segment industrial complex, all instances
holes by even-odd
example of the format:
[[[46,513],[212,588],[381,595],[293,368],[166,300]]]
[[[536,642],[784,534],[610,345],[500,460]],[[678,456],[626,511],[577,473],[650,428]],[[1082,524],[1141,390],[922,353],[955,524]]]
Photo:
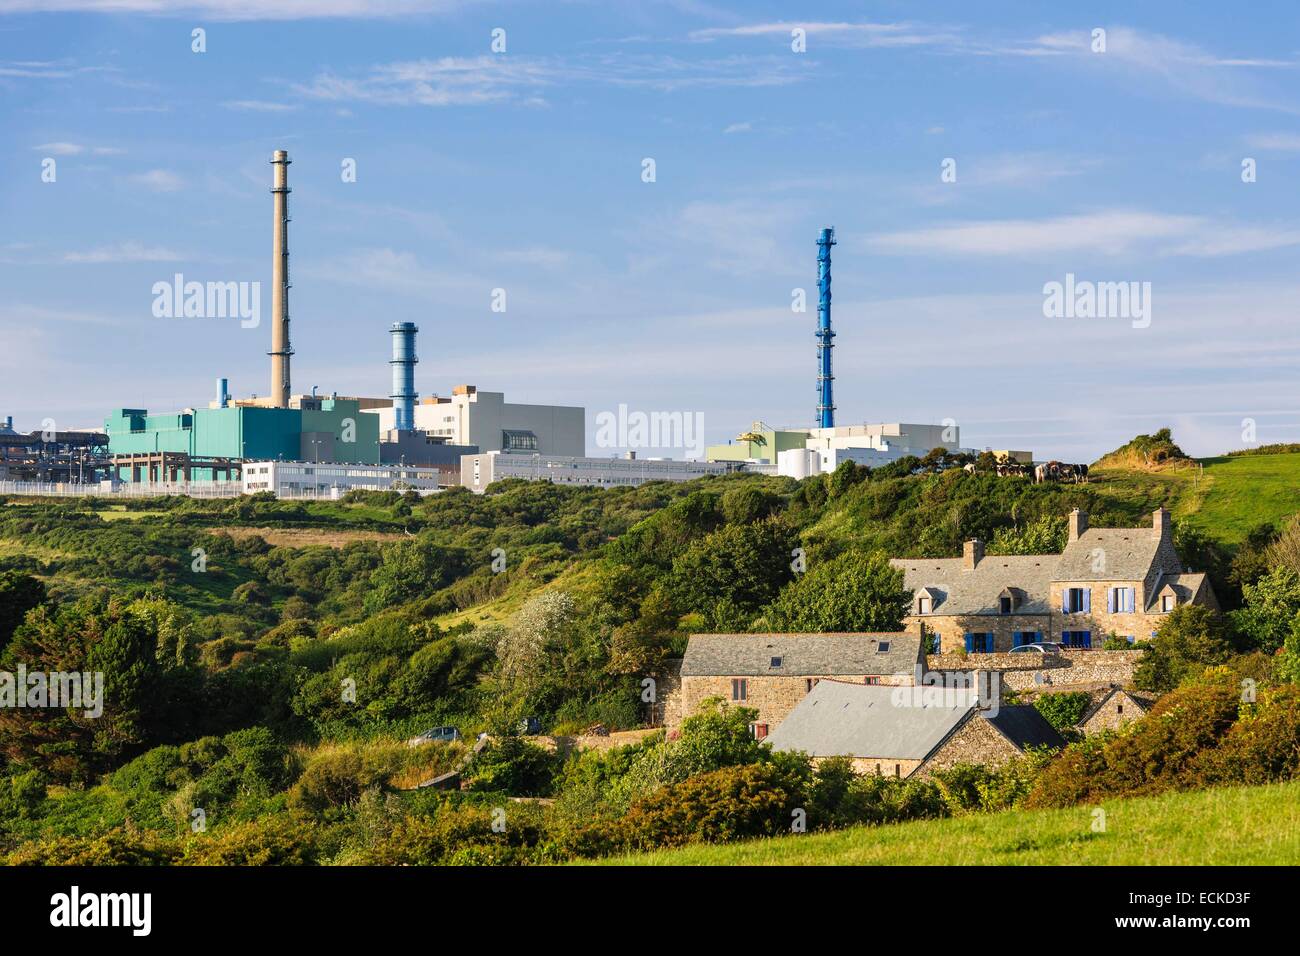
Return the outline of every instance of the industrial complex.
[[[703,461],[654,458],[586,456],[586,413],[583,407],[509,403],[504,393],[466,384],[421,398],[416,387],[418,325],[408,320],[391,323],[391,387],[387,398],[294,393],[291,373],[289,216],[289,154],[279,149],[272,154],[272,259],[270,381],[266,396],[232,397],[227,378],[216,378],[216,394],[206,407],[162,412],[121,407],[108,413],[103,430],[15,432],[10,419],[0,429],[0,482],[54,483],[85,492],[149,486],[183,493],[190,488],[223,486],[233,493],[271,492],[282,496],[335,496],[352,488],[413,490],[424,495],[457,484],[480,492],[493,482],[509,477],[577,485],[614,487],[747,470],[801,478],[833,470],[846,460],[873,467],[936,449],[978,454],[961,446],[957,424],[836,424],[833,390],[832,263],[834,228],[821,229],[817,242],[818,296],[817,321],[818,400],[812,428],[771,427],[759,421],[727,443],[706,447]],[[1028,464],[1030,452],[1005,450],[997,454]]]

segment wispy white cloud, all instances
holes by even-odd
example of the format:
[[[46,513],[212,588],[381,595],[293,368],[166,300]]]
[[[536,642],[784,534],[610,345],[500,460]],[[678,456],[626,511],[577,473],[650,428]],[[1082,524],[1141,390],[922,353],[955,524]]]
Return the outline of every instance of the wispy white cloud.
[[[75,61],[69,60],[41,61],[29,60],[27,61],[0,61],[0,78],[23,79],[68,79],[82,74],[96,72],[112,72],[111,67],[78,65]],[[0,0],[0,14],[5,12],[4,6],[5,0]]]
[[[1247,143],[1251,148],[1262,151],[1281,152],[1300,152],[1300,134],[1294,133],[1270,133],[1266,134],[1257,134],[1247,137]]]
[[[960,42],[960,31],[945,27],[937,28],[903,22],[895,23],[825,21],[776,21],[728,27],[715,27],[696,30],[689,34],[690,39],[701,42],[709,42],[727,38],[776,37],[791,39],[795,29],[802,29],[806,36],[833,45],[868,47],[905,47],[938,45],[951,46]]]
[[[294,91],[302,96],[331,101],[364,101],[387,105],[455,106],[505,102],[538,103],[547,89],[566,84],[595,84],[654,89],[666,92],[699,87],[769,87],[798,82],[806,76],[804,63],[791,63],[789,58],[736,56],[701,61],[658,55],[609,54],[568,59],[513,56],[450,57],[376,64],[360,75],[341,75],[330,70],[319,73],[310,83],[294,85]]]
[[[1227,106],[1275,110],[1288,113],[1300,112],[1300,104],[1290,94],[1262,85],[1260,74],[1283,72],[1300,67],[1300,60],[1262,57],[1235,57],[1214,53],[1196,44],[1152,32],[1118,26],[1106,28],[1104,52],[1094,52],[1091,30],[1043,35],[1024,45],[992,48],[986,52],[1003,55],[1062,55],[1077,63],[1115,75],[1127,83],[1139,77],[1182,95]]]
[[[182,178],[173,171],[162,169],[155,169],[128,177],[130,181],[157,192],[172,192],[179,191],[184,185]]]
[[[64,254],[63,261],[70,263],[104,264],[138,262],[171,262],[183,260],[183,256],[173,250],[159,246],[151,246],[133,241],[127,241],[99,247],[85,251]]]
[[[63,156],[80,155],[87,152],[101,156],[125,154],[126,150],[120,147],[102,146],[90,146],[72,142],[63,141],[41,144],[33,147],[33,150],[52,156]]]
[[[1215,257],[1300,245],[1300,231],[1287,227],[1235,226],[1196,216],[1124,210],[1109,211],[1040,219],[976,220],[874,235],[867,240],[872,248],[885,253],[958,256],[1016,256],[1033,257],[1069,252],[1087,252],[1116,257],[1138,251],[1159,255]]]
[[[78,155],[86,151],[85,145],[68,142],[52,142],[34,146],[33,149],[46,154],[56,156],[61,156]]]
[[[472,0],[0,0],[0,13],[80,12],[110,14],[136,14],[179,17],[196,15],[219,21],[287,20],[334,18],[379,19],[452,12],[473,4]]]
[[[293,111],[299,108],[296,104],[259,100],[252,100],[244,99],[223,102],[222,106],[227,109],[242,111],[261,112],[286,112]]]
[[[723,134],[732,134],[752,131],[753,127],[751,122],[740,122],[731,124],[723,129]]]
[[[518,249],[503,250],[494,257],[501,262],[514,263],[552,269],[564,267],[572,261],[572,255],[564,250],[546,246],[531,246]]]

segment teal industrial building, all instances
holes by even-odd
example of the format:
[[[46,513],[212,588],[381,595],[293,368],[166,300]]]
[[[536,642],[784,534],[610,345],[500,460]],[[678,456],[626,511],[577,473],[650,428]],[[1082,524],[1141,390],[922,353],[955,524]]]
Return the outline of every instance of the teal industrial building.
[[[119,409],[104,422],[116,479],[128,481],[193,481],[238,480],[240,463],[245,460],[366,463],[380,464],[379,417],[362,413],[360,402],[354,399],[301,397],[301,407],[282,408],[240,404],[204,409],[188,409],[176,414],[150,415],[143,409]]]

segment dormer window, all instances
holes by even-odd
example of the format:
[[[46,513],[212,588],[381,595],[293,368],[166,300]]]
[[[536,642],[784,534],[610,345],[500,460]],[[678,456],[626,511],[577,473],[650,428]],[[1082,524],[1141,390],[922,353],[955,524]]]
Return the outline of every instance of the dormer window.
[[[932,599],[927,596],[918,597],[917,604],[917,613],[922,615],[931,613],[932,607]]]
[[[1161,611],[1164,613],[1168,613],[1175,609],[1176,603],[1176,597],[1172,594],[1166,594],[1161,596]]]
[[[999,608],[1000,614],[1007,615],[1012,614],[1012,599],[1008,596],[1002,596],[999,600]]]

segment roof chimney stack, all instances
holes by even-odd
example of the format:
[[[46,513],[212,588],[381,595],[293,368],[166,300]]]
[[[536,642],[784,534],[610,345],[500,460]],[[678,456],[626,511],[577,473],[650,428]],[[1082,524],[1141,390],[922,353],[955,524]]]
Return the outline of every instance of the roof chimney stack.
[[[974,570],[977,566],[984,556],[984,545],[982,541],[976,538],[964,542],[963,551],[963,570]]]
[[[1068,517],[1069,523],[1069,527],[1068,542],[1076,542],[1085,533],[1088,527],[1088,517],[1087,513],[1075,508],[1070,513]]]
[[[1165,540],[1169,538],[1171,534],[1171,513],[1162,505],[1153,512],[1153,537],[1158,540]]]

